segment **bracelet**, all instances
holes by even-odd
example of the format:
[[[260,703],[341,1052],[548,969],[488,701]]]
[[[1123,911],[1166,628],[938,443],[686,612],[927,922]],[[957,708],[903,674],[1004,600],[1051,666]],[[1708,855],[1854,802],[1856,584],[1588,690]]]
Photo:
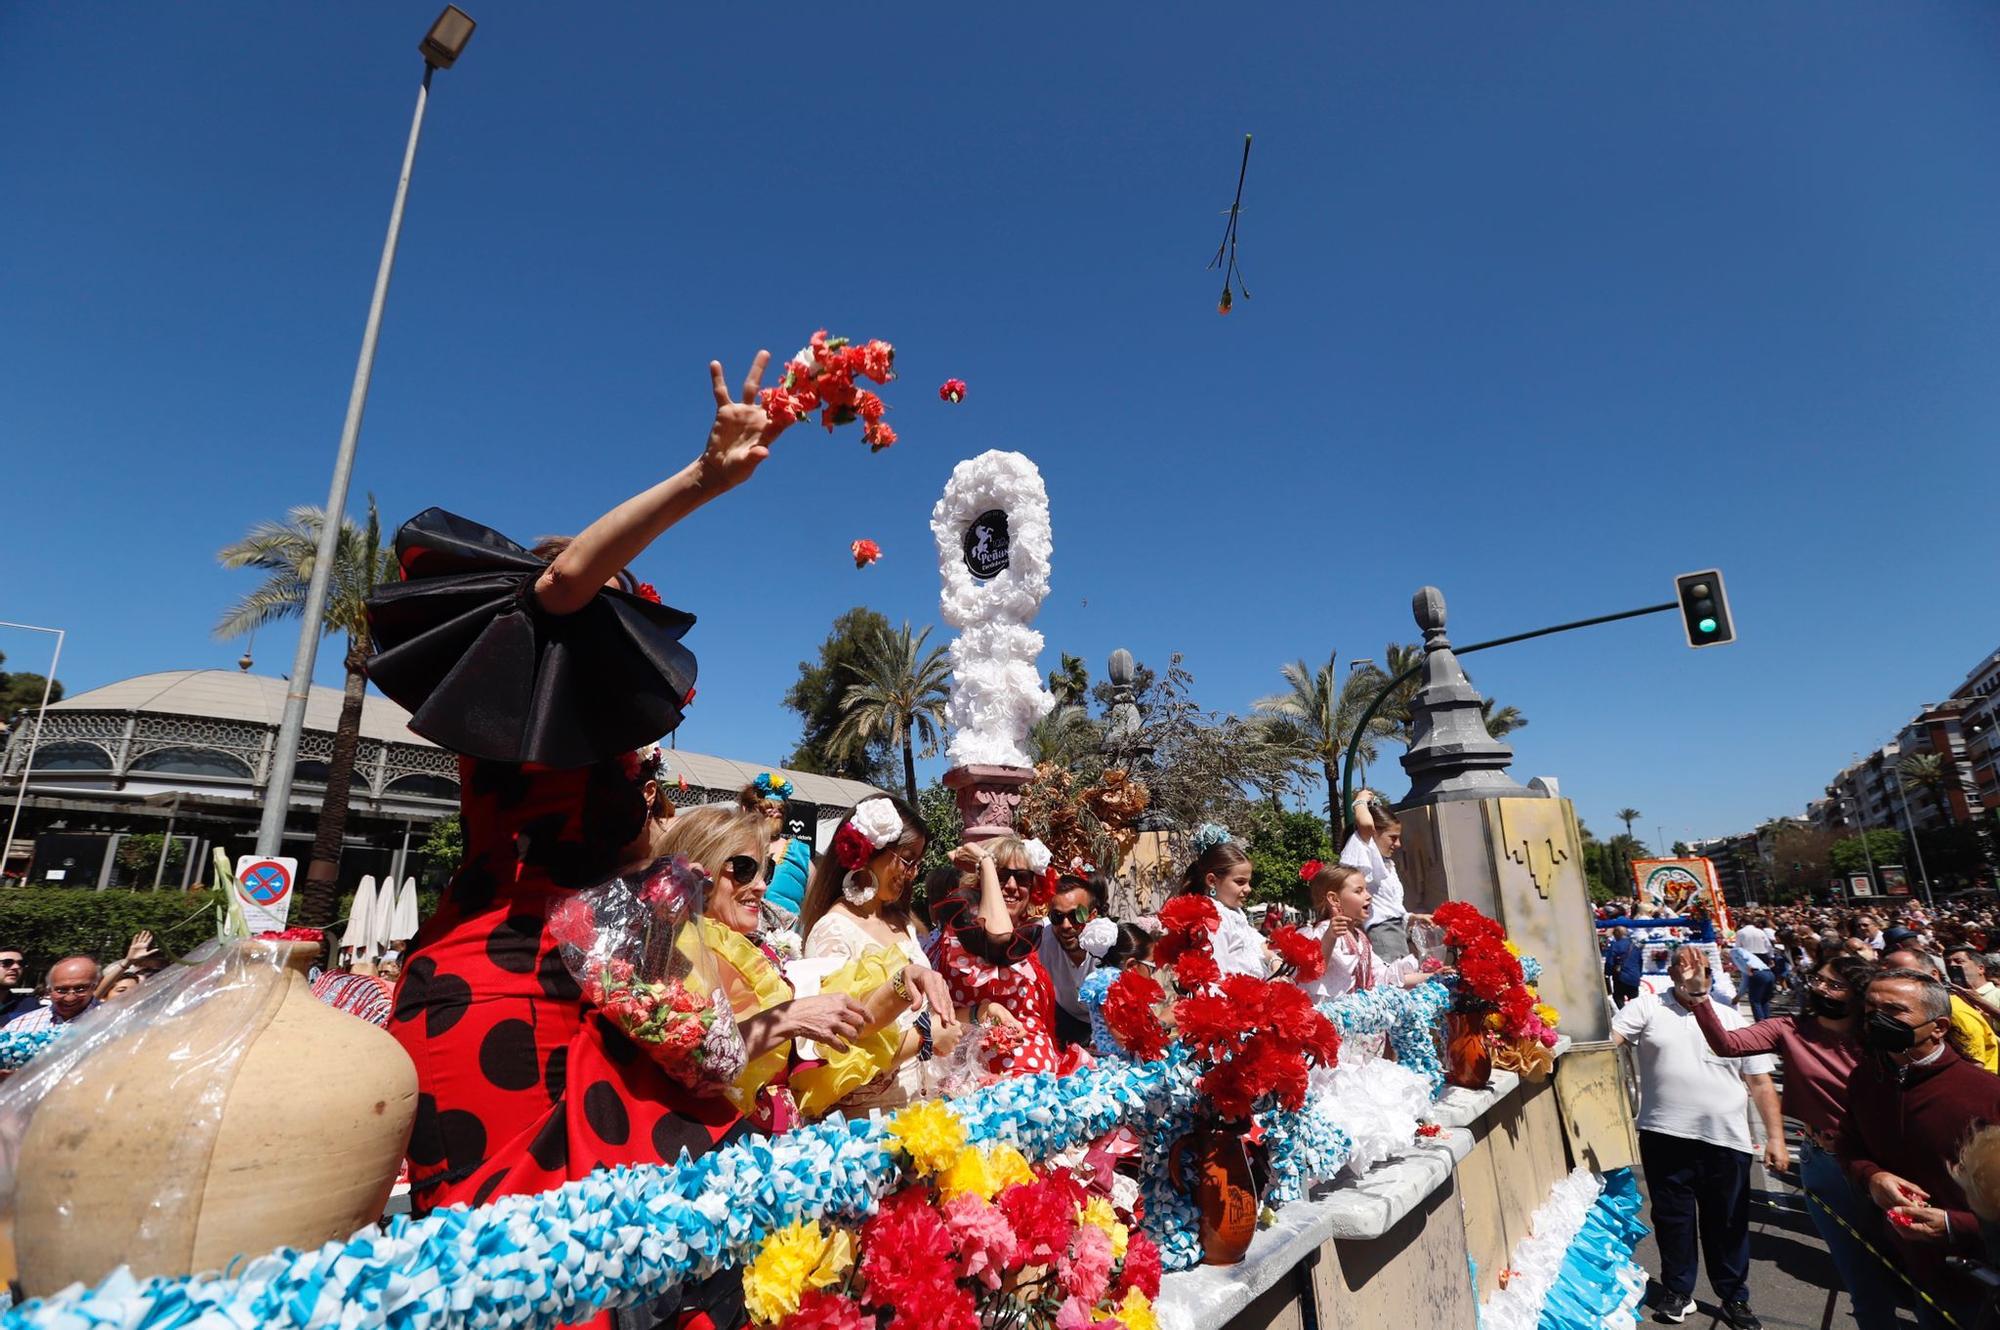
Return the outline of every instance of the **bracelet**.
[[[934,1058],[934,1043],[930,1013],[926,1011],[920,1013],[915,1023],[915,1027],[920,1037],[920,1043],[917,1055],[919,1062],[928,1062]]]
[[[906,976],[907,967],[897,971],[890,981],[890,985],[895,996],[901,1001],[908,1002],[910,995],[908,983]]]

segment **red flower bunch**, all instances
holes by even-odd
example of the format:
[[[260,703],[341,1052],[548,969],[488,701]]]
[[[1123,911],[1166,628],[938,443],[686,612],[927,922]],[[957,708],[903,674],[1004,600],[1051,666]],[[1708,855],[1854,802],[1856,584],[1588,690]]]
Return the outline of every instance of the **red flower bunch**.
[[[1325,868],[1324,863],[1317,859],[1309,859],[1302,864],[1299,869],[1299,876],[1302,881],[1309,884],[1315,880]]]
[[[842,337],[829,337],[824,328],[814,334],[808,347],[790,362],[779,386],[762,390],[759,401],[774,422],[787,426],[818,410],[821,422],[828,431],[858,419],[863,423],[863,438],[876,452],[897,442],[896,433],[882,420],[887,406],[877,394],[857,386],[858,377],[883,385],[894,378],[894,347],[879,339],[857,345]]]
[[[856,539],[851,545],[851,553],[858,570],[881,560],[882,552],[880,547],[873,539]]]
[[[1500,924],[1467,902],[1451,901],[1440,906],[1433,914],[1434,923],[1445,930],[1447,945],[1463,947],[1480,942],[1504,942],[1505,934]]]
[[[1168,1035],[1158,1015],[1158,1009],[1165,1001],[1165,992],[1156,981],[1136,970],[1125,969],[1108,987],[1102,1009],[1105,1024],[1122,1047],[1139,1061],[1152,1061],[1164,1056],[1168,1042]]]
[[[960,1269],[952,1248],[951,1236],[925,1188],[909,1188],[889,1198],[861,1230],[862,1274],[868,1284],[868,1302],[894,1310],[889,1330],[977,1330],[979,1322],[971,1292],[959,1286]]]
[[[548,930],[557,944],[570,946],[582,951],[590,950],[596,939],[597,927],[593,910],[587,901],[577,896],[570,896],[559,902],[548,914]]]
[[[1137,1288],[1149,1301],[1158,1298],[1162,1273],[1161,1255],[1155,1243],[1138,1227],[1133,1227],[1130,1231],[1123,1269],[1113,1282],[1112,1295],[1121,1301],[1127,1289]]]
[[[968,387],[963,379],[952,378],[946,380],[939,389],[939,395],[941,400],[955,404],[963,401]]]
[[[260,940],[313,942],[324,943],[325,933],[323,929],[301,926],[293,926],[280,930],[270,930],[256,934],[256,938]]]
[[[1197,1085],[1221,1118],[1247,1120],[1259,1105],[1270,1100],[1294,1110],[1304,1103],[1310,1069],[1337,1064],[1340,1041],[1337,1027],[1316,1009],[1304,991],[1291,982],[1233,975],[1222,981],[1219,994],[1197,994],[1175,1003],[1174,1014],[1181,1038],[1206,1067]]]
[[[651,583],[642,582],[637,584],[633,594],[640,599],[655,604],[662,604],[660,595]]]
[[[844,869],[851,871],[865,867],[878,851],[866,834],[851,822],[846,822],[838,829],[832,844],[832,850],[836,859]]]
[[[1445,931],[1446,943],[1458,949],[1457,982],[1454,988],[1454,1009],[1464,1012],[1499,1012],[1500,1030],[1512,1039],[1535,1033],[1539,1023],[1535,991],[1527,984],[1519,958],[1508,945],[1503,927],[1466,902],[1448,902],[1435,912],[1433,918]]]
[[[1274,931],[1268,939],[1268,946],[1299,983],[1310,983],[1320,978],[1325,972],[1326,957],[1320,941],[1307,936],[1297,926],[1287,925]]]

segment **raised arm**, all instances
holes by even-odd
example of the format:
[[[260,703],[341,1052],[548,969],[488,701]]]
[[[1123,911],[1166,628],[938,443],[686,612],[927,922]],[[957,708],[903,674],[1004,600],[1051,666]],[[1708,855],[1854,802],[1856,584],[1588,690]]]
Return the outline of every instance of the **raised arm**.
[[[770,446],[786,426],[772,420],[756,400],[770,353],[759,351],[743,384],[740,401],[732,400],[720,361],[709,364],[717,411],[702,455],[680,471],[621,504],[592,523],[558,555],[535,583],[535,597],[544,610],[561,616],[581,609],[662,533],[707,502],[743,483],[769,454]]]
[[[1785,1032],[1792,1024],[1792,1017],[1774,1017],[1737,1030],[1724,1029],[1719,1011],[1712,1003],[1701,1003],[1694,1008],[1693,1015],[1711,1051],[1719,1057],[1738,1058],[1773,1052],[1777,1049]]]
[[[1354,834],[1364,841],[1372,841],[1376,834],[1377,827],[1372,814],[1371,805],[1375,796],[1370,790],[1364,787],[1355,796],[1352,807],[1353,825]]]

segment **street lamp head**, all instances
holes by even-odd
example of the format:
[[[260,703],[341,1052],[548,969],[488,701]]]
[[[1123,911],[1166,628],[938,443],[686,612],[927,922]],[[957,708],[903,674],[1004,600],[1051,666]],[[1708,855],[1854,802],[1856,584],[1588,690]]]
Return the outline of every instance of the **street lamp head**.
[[[455,5],[447,5],[420,43],[420,50],[427,64],[434,68],[449,69],[461,55],[476,28],[476,21]]]
[[[240,671],[248,672],[251,669],[254,663],[251,653],[247,649],[237,662]]]

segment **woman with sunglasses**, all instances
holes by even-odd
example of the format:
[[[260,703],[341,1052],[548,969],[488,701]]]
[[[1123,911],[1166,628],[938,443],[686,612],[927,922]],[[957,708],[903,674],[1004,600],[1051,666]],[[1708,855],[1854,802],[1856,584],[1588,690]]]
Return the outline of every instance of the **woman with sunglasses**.
[[[1053,984],[1037,953],[1046,924],[1028,920],[1034,893],[1052,888],[1046,847],[1011,835],[957,848],[951,858],[965,875],[960,891],[933,905],[933,916],[939,927],[934,959],[962,1013],[983,1024],[988,1045],[982,1057],[987,1070],[1003,1077],[1048,1072],[1067,1074],[1090,1057],[1085,1048],[1061,1045],[1056,1035],[1056,1002]]]
[[[929,964],[920,941],[909,897],[929,841],[928,829],[913,807],[891,795],[864,800],[843,819],[807,885],[799,917],[805,959],[859,964],[887,956],[902,966],[921,1002],[897,1016],[894,1029],[899,1039],[893,1058],[879,1075],[857,1081],[835,1075],[829,1091],[820,1089],[827,1077],[814,1077],[815,1099],[832,1092],[833,1102],[850,1114],[897,1107],[928,1094],[930,1062],[951,1053],[961,1032],[947,986]]]
[[[1776,1052],[1784,1061],[1780,1109],[1803,1127],[1799,1166],[1800,1183],[1807,1195],[1807,1209],[1853,1299],[1855,1320],[1863,1326],[1894,1323],[1893,1296],[1874,1268],[1874,1258],[1860,1247],[1839,1220],[1854,1228],[1866,1227],[1865,1208],[1832,1151],[1845,1117],[1849,1082],[1861,1053],[1862,1001],[1873,967],[1857,956],[1834,951],[1807,978],[1807,1010],[1797,1015],[1773,1017],[1736,1030],[1725,1029],[1711,1002],[1697,1005],[1692,1014],[1711,1052],[1720,1057],[1738,1058]],[[1784,1154],[1782,1140],[1773,1153]]]
[[[711,874],[697,936],[717,971],[738,1021],[746,1024],[768,1013],[778,1019],[777,1037],[753,1052],[727,1097],[762,1132],[779,1133],[831,1107],[839,1087],[870,1082],[894,1066],[903,1040],[895,1022],[926,1001],[926,980],[886,950],[845,967],[824,981],[821,994],[797,998],[778,957],[762,940],[761,927],[766,885],[763,853],[769,826],[760,810],[713,804],[677,815],[665,836],[664,853],[685,855]],[[821,1056],[804,1065],[796,1058],[795,1038],[816,1040]],[[943,985],[929,975],[928,998],[944,1001]]]

